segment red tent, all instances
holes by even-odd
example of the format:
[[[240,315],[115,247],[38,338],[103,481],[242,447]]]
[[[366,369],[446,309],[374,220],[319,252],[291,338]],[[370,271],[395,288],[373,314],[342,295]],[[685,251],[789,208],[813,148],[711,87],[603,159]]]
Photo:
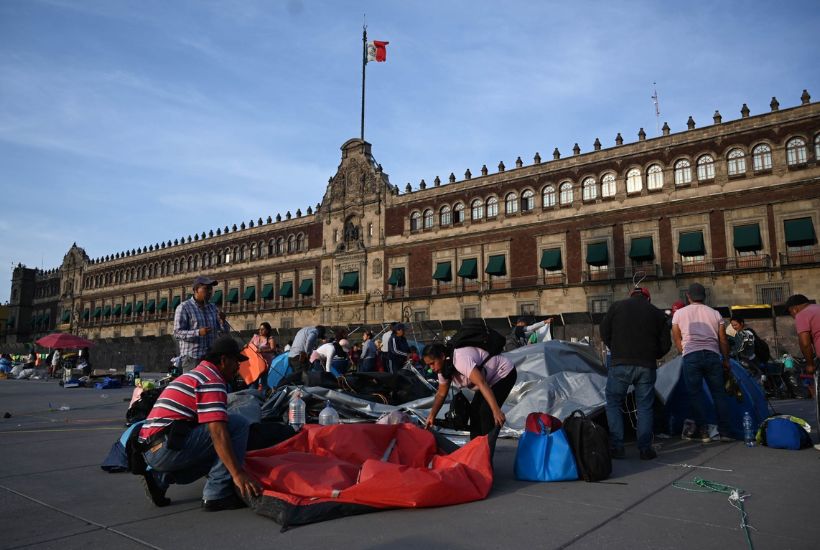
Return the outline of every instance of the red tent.
[[[272,518],[285,528],[351,515],[391,508],[405,507],[410,508],[452,505],[483,499],[490,491],[493,479],[490,448],[487,437],[479,437],[448,455],[440,450],[432,433],[410,424],[383,425],[375,424],[342,424],[330,426],[306,425],[297,435],[275,447],[247,452],[244,467],[259,479],[264,493],[250,502],[256,512]]]
[[[43,337],[36,341],[36,344],[51,349],[79,349],[94,346],[96,342],[68,333],[54,333]]]

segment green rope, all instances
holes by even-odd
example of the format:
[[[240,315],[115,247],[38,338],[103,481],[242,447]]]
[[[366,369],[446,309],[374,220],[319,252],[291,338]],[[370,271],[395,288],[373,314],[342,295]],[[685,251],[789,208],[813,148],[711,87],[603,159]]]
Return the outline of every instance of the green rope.
[[[695,476],[691,482],[673,482],[672,486],[678,489],[690,492],[701,493],[710,493],[715,492],[728,495],[728,500],[731,506],[737,509],[741,515],[741,521],[740,525],[744,532],[749,549],[754,549],[749,530],[751,526],[747,522],[748,516],[744,507],[744,500],[752,496],[739,488],[703,479]]]

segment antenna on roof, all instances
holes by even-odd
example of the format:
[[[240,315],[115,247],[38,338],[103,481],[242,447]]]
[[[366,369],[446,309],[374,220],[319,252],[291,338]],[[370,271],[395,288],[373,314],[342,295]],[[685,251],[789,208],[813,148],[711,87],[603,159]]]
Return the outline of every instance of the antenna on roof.
[[[658,94],[656,88],[656,82],[653,82],[653,95],[650,97],[653,101],[655,109],[656,123],[656,134],[660,136],[660,130],[659,121],[660,115]]]

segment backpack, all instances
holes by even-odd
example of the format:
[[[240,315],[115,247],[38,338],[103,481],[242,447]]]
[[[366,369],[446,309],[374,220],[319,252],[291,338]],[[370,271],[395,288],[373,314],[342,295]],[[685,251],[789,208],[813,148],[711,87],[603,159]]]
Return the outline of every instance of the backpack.
[[[581,478],[589,482],[604,480],[610,476],[612,469],[612,465],[609,447],[608,431],[591,420],[580,410],[576,410],[562,422],[578,468],[578,472]]]
[[[139,399],[130,406],[126,414],[126,423],[129,425],[145,420],[162,392],[162,388],[151,388],[153,389],[144,390],[140,395]]]
[[[763,363],[768,362],[771,358],[771,354],[769,346],[763,339],[759,337],[755,331],[751,329],[745,329],[750,331],[754,337],[754,348],[755,358],[759,361]]]
[[[490,356],[498,355],[504,351],[506,344],[506,338],[495,330],[487,327],[482,319],[469,319],[464,321],[460,330],[452,337],[451,342],[453,348],[472,347],[478,347],[488,352]]]

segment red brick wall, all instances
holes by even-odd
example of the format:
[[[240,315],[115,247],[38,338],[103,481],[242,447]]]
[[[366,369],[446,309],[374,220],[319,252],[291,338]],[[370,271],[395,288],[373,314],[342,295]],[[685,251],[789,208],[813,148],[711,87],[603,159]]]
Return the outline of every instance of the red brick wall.
[[[673,272],[675,253],[676,253],[675,244],[672,239],[671,220],[669,217],[661,217],[659,220],[659,237],[660,241],[657,245],[659,251],[661,268],[664,276],[671,276]]]

